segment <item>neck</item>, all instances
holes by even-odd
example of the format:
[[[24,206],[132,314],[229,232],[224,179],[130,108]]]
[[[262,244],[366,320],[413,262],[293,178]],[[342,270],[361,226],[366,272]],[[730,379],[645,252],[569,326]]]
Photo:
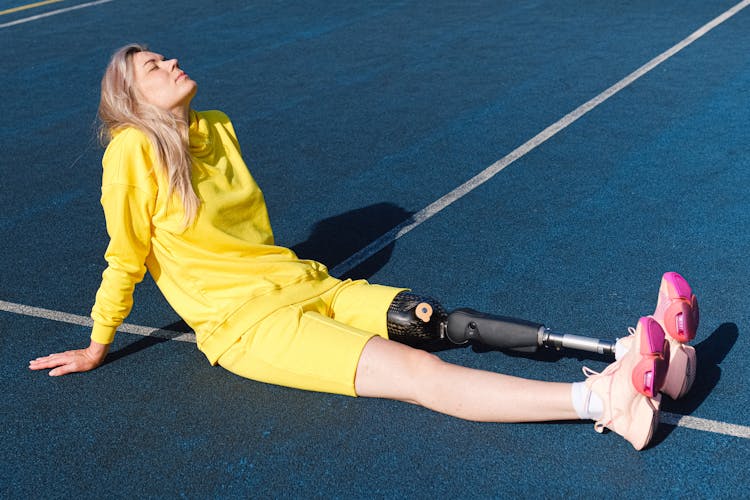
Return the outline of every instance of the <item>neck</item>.
[[[190,108],[188,104],[184,106],[180,106],[172,109],[171,111],[174,116],[180,119],[186,123],[189,123],[189,114]]]

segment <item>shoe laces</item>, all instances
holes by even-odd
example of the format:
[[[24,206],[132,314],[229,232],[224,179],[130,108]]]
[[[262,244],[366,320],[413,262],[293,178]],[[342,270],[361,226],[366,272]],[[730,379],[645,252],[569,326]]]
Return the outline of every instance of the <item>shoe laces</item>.
[[[599,375],[600,373],[586,366],[583,366],[582,369],[583,374],[588,378],[595,375]]]
[[[605,393],[598,396],[602,398],[604,410],[601,418],[595,421],[594,428],[597,433],[603,433],[605,429],[613,422],[615,417],[612,414],[611,403],[605,399],[609,398],[611,391],[611,387],[614,379],[613,375],[620,368],[620,363],[616,361],[607,366],[602,372],[598,372],[587,366],[582,367],[583,374],[588,378],[595,376],[608,376],[607,387]],[[590,386],[585,403],[587,409],[594,389]],[[635,329],[632,329],[634,334]]]

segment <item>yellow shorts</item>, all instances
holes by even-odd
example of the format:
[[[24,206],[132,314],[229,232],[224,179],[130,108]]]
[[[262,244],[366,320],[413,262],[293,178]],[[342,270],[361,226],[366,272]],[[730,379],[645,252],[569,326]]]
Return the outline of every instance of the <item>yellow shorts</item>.
[[[387,311],[395,296],[405,289],[370,284],[363,280],[356,281],[346,280],[317,298],[280,308],[252,327],[218,359],[218,364],[237,375],[262,382],[308,390],[356,396],[354,382],[360,355],[369,339],[377,335],[387,338]]]

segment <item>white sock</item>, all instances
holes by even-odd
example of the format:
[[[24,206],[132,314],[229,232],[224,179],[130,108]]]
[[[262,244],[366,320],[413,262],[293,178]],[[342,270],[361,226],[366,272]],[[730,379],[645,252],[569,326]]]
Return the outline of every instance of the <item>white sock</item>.
[[[572,383],[571,395],[573,406],[580,419],[597,420],[603,416],[603,402],[599,396],[588,388],[584,382]]]
[[[619,360],[626,355],[625,354],[630,350],[624,346],[622,342],[619,341],[622,339],[617,339],[615,347],[615,360]]]

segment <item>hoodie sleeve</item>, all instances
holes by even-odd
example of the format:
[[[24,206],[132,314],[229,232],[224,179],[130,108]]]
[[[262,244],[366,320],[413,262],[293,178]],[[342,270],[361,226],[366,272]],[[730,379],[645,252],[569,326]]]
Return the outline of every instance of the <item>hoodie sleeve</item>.
[[[102,344],[112,343],[117,328],[131,311],[133,304],[133,292],[136,284],[143,280],[146,270],[145,260],[151,250],[151,222],[157,194],[157,186],[154,176],[154,157],[148,139],[140,132],[134,129],[128,129],[117,134],[107,148],[102,161],[103,169],[101,203],[104,210],[107,232],[110,239],[105,255],[107,263],[91,314],[94,324],[90,339]]]

